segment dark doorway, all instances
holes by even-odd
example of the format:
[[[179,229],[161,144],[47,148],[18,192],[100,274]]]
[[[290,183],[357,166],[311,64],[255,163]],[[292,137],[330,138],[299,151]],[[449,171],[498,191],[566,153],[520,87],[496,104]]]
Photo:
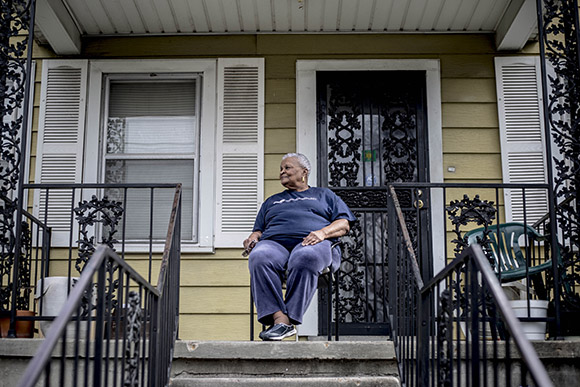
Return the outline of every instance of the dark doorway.
[[[429,181],[428,169],[426,89],[426,74],[422,71],[362,71],[358,72],[317,72],[318,173],[320,186],[328,187],[341,196],[358,218],[349,234],[344,239],[341,269],[339,273],[339,327],[341,335],[389,335],[389,326],[387,312],[387,268],[386,261],[388,233],[387,187],[390,182],[422,182]],[[327,307],[325,294],[322,290],[320,296],[319,320],[320,334],[326,334]],[[410,230],[416,229],[412,225],[417,223],[417,211],[410,211],[405,214]],[[423,264],[428,271],[432,264]]]

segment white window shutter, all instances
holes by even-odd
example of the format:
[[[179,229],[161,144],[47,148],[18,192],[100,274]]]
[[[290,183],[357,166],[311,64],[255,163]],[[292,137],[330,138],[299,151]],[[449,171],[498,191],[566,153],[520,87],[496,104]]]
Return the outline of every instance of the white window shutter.
[[[495,62],[502,161],[503,183],[522,183],[545,184],[547,179],[541,75],[539,57],[496,57]],[[548,212],[547,190],[532,190],[525,190],[525,221],[530,224],[536,221]],[[504,191],[506,217],[506,221],[524,222],[524,200],[522,191],[513,189]]]
[[[218,105],[217,156],[217,205],[215,241],[215,247],[242,247],[243,240],[251,233],[257,212],[263,199],[264,119],[264,59],[219,59],[218,64]]]
[[[80,183],[82,179],[83,145],[86,103],[88,61],[44,60],[42,67],[41,97],[36,169],[36,183]],[[72,243],[77,241],[76,231],[77,225],[71,213],[73,207],[77,205],[80,198],[80,191],[73,199],[72,190],[51,190],[48,195],[48,206],[46,206],[47,195],[45,190],[35,191],[34,212],[42,222],[47,216],[47,223],[52,229],[52,246],[68,246],[70,242],[70,227],[72,218],[73,230]]]

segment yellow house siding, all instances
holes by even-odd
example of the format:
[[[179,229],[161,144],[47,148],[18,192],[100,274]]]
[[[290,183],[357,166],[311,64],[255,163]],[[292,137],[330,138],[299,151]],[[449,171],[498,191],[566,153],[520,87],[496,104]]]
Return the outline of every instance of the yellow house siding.
[[[256,52],[256,35],[238,35],[232,36],[219,35],[215,36],[202,36],[198,37],[188,36],[142,37],[125,38],[121,37],[83,39],[82,56],[87,58],[118,57],[134,57],[145,58],[149,57],[180,58],[233,56],[254,56]]]
[[[464,153],[468,148],[471,153],[496,153],[499,142],[499,133],[497,128],[479,128],[476,130],[464,128],[446,128],[443,132],[443,150],[444,154],[457,153]],[[478,146],[473,146],[475,142]]]
[[[294,104],[296,100],[296,87],[294,78],[290,78],[288,79],[266,79],[265,86],[266,91],[265,98],[265,104],[279,104],[281,103]]]
[[[441,82],[442,96],[442,103],[496,103],[496,91],[494,78],[476,78],[472,79],[468,78],[443,78]]]
[[[494,78],[495,74],[493,59],[494,55],[492,54],[485,55],[481,54],[473,55],[458,54],[456,55],[442,55],[439,57],[441,65],[441,73],[442,79],[451,78],[466,78],[470,79],[485,78]]]
[[[273,103],[269,104],[266,104],[265,117],[265,127],[269,129],[270,128],[295,128],[296,124],[296,112],[295,103],[290,104],[290,103],[283,104],[277,103]]]
[[[494,128],[498,127],[497,108],[495,104],[473,103],[443,103],[442,110],[443,111],[442,120],[443,128]]]
[[[441,68],[443,164],[445,182],[501,182],[501,162],[493,59],[495,55],[492,35],[393,35],[381,34],[335,35],[325,34],[291,35],[272,34],[267,35],[106,38],[84,39],[82,58],[97,59],[112,58],[168,58],[265,57],[265,175],[264,188],[266,197],[282,190],[278,180],[279,162],[282,155],[296,150],[296,61],[308,59],[439,59]],[[246,258],[241,257],[241,249],[218,249],[215,253],[183,254],[181,263],[180,338],[187,339],[234,340],[247,339],[249,332],[249,277]],[[35,46],[34,54],[37,59],[55,57],[53,53],[43,47]],[[35,100],[34,142],[38,125],[39,91]],[[42,64],[40,59],[37,63],[36,86],[38,90]],[[485,191],[481,197],[495,201],[495,193]],[[146,262],[131,259],[141,273]],[[526,55],[538,53],[532,44],[525,48]],[[449,196],[460,198],[460,192],[450,191]],[[450,166],[455,166],[455,172],[447,171]],[[472,198],[477,191],[468,191]],[[63,262],[59,268],[65,270]]]
[[[249,284],[249,274],[247,266],[247,258],[241,257],[241,249],[219,249],[213,254],[183,254],[181,262],[180,323],[180,338],[189,339],[224,340],[240,340],[249,338],[249,311],[250,307]]]
[[[288,149],[296,149],[296,137],[294,129],[266,129],[265,134],[265,147],[269,152],[282,154],[287,153]]]
[[[442,53],[466,53],[477,54],[494,52],[493,41],[488,35],[394,35],[372,34],[358,34],[337,36],[331,34],[279,35],[259,35],[257,46],[259,54],[268,55],[283,55],[294,54],[298,56],[313,55],[319,57],[325,55],[338,55],[343,54],[355,57],[371,54],[382,55],[386,53],[390,55],[411,54],[427,55],[431,54],[438,55]]]

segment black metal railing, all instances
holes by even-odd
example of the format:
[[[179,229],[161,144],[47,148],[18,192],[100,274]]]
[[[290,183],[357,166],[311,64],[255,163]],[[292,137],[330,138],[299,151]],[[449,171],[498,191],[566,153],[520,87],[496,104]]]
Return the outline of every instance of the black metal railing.
[[[178,326],[179,306],[180,218],[181,206],[181,185],[175,191],[159,275],[156,286],[142,276],[106,244],[101,244],[86,262],[82,274],[72,288],[66,303],[50,327],[46,338],[26,370],[20,383],[20,387],[33,386],[40,382],[47,386],[53,385],[130,386],[165,386],[169,384],[169,375]]]
[[[73,184],[24,184],[24,196],[32,199],[31,214],[23,209],[22,213],[27,222],[22,222],[20,237],[11,243],[18,246],[21,254],[13,254],[14,248],[8,249],[3,259],[4,265],[11,268],[5,272],[18,279],[15,284],[6,275],[1,286],[7,290],[0,293],[0,302],[4,315],[9,315],[11,322],[7,337],[18,336],[16,328],[19,321],[40,321],[41,331],[56,315],[46,303],[48,298],[47,289],[55,280],[60,280],[59,286],[65,286],[67,294],[99,244],[105,244],[115,251],[124,259],[132,252],[147,264],[139,270],[150,283],[153,279],[154,269],[162,255],[176,184]],[[23,316],[20,312],[21,308],[30,311],[29,315]]]
[[[526,312],[527,321],[548,321],[551,337],[560,336],[561,300],[575,299],[564,294],[562,289],[573,289],[575,284],[562,287],[562,281],[575,282],[580,276],[573,275],[579,266],[568,263],[566,271],[571,275],[562,276],[560,245],[551,239],[557,225],[551,222],[535,227],[537,220],[554,209],[554,204],[547,201],[548,184],[413,183],[391,183],[397,193],[418,260],[419,270],[423,278],[430,278],[472,243],[481,244],[501,282],[514,299],[519,298],[523,301],[540,300],[549,301],[549,313],[540,317]],[[354,334],[389,334],[389,325],[387,313],[389,281],[391,274],[388,259],[394,244],[389,241],[394,237],[392,222],[395,218],[388,206],[389,200],[386,187],[345,187],[337,191],[357,216],[349,234],[342,238],[343,248],[337,313],[341,334],[349,334],[350,326]],[[515,242],[505,236],[520,232],[522,236]],[[508,245],[510,247],[509,256],[513,264],[505,260]]]
[[[390,224],[394,237],[389,242],[389,313],[402,384],[406,386],[447,386],[518,385],[552,386],[551,382],[533,347],[523,334],[520,323],[513,312],[486,255],[478,244],[469,245],[448,265],[431,279],[424,283],[415,251],[396,192],[391,186],[389,206],[392,210]]]
[[[536,205],[542,201],[529,199],[546,196],[547,185],[535,184],[478,184],[456,183],[393,183],[392,187],[396,191],[415,252],[422,277],[431,278],[427,270],[435,265],[440,271],[447,262],[460,255],[470,244],[477,243],[482,246],[491,267],[513,299],[520,299],[527,302],[527,312],[521,321],[536,322],[549,322],[551,338],[559,336],[560,320],[560,304],[564,298],[562,283],[562,260],[560,254],[561,243],[553,243],[551,235],[558,232],[554,223],[544,223],[539,226],[538,220],[543,218],[544,211],[554,211],[554,204],[544,202],[545,208]],[[548,315],[536,316],[531,313],[529,303],[532,299],[549,301]],[[512,207],[512,219],[506,219],[506,199],[508,195],[520,205]],[[389,247],[391,238],[397,237],[394,233],[389,233]],[[571,265],[567,270],[571,272],[578,269]],[[519,227],[519,237],[512,231]],[[567,280],[572,281],[575,276],[570,276]],[[433,262],[433,257],[437,258],[438,262]]]
[[[19,238],[14,237],[10,234],[6,234],[2,244],[2,265],[0,285],[0,316],[10,320],[7,330],[2,332],[0,337],[16,337],[23,338],[32,337],[33,333],[34,317],[37,313],[36,305],[33,301],[35,284],[41,278],[48,275],[48,258],[50,247],[51,229],[27,211],[23,210],[22,215],[25,219],[21,222]],[[18,205],[8,198],[0,196],[0,205],[6,207]],[[18,240],[19,255],[15,260],[15,245]]]

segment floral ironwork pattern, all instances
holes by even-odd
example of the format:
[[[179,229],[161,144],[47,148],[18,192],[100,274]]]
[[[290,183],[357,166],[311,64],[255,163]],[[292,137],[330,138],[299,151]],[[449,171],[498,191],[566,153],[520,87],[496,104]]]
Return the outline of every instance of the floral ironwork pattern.
[[[559,151],[561,158],[554,157],[552,161],[556,172],[554,190],[557,204],[555,208],[558,226],[564,241],[560,251],[562,257],[561,278],[564,283],[562,289],[570,289],[580,285],[580,217],[580,134],[580,68],[578,24],[579,20],[577,0],[543,0],[539,18],[540,34],[540,43],[545,55],[545,59],[549,64],[553,72],[544,71],[544,79],[549,87],[545,89],[544,104],[548,127],[553,140]],[[566,292],[562,293],[567,307],[580,312],[580,296],[575,292]]]
[[[124,372],[125,378],[122,385],[130,387],[139,385],[139,375],[138,371],[139,367],[139,360],[143,313],[141,306],[141,299],[139,294],[134,291],[130,291],[128,297],[128,307],[126,311],[125,340],[125,359]]]
[[[490,240],[488,236],[490,232],[488,228],[492,223],[496,216],[497,211],[494,206],[494,202],[480,199],[479,195],[475,195],[474,199],[470,199],[468,195],[464,195],[461,200],[455,200],[450,202],[449,206],[446,207],[446,211],[451,222],[454,227],[452,231],[456,234],[456,238],[451,241],[456,247],[453,249],[457,257],[468,245],[467,237],[463,233],[462,227],[472,223],[484,227],[483,237],[480,241],[478,237],[478,242],[488,257],[493,268],[495,265],[490,248]]]
[[[381,129],[384,133],[383,146],[383,154],[385,181],[392,182],[402,182],[417,181],[417,131],[416,112],[413,111],[408,104],[401,100],[394,104],[395,108],[388,109],[388,107],[382,108],[382,115],[385,119]]]
[[[110,200],[105,196],[100,200],[94,194],[90,201],[83,200],[74,210],[79,227],[79,233],[81,237],[77,242],[79,244],[78,251],[78,255],[75,264],[76,269],[80,273],[95,251],[96,247],[95,238],[95,225],[102,224],[101,231],[102,235],[100,243],[106,245],[115,251],[114,244],[119,241],[114,237],[118,230],[119,223],[123,215],[124,210],[121,202]],[[115,310],[118,305],[115,293],[119,286],[119,280],[114,278],[113,274],[117,268],[108,262],[106,267],[108,275],[106,279],[107,283],[105,291],[106,306],[111,311]],[[82,316],[87,317],[96,306],[91,300],[91,294],[84,294],[82,302]]]
[[[80,273],[96,249],[94,230],[95,225],[102,224],[102,237],[100,243],[106,245],[115,251],[114,244],[119,241],[114,237],[118,230],[119,223],[123,215],[124,210],[121,202],[109,200],[106,196],[99,200],[94,194],[89,202],[85,200],[79,203],[78,207],[74,208],[76,219],[79,225],[79,231],[81,238],[76,242],[79,243],[78,256],[76,260],[75,267]],[[89,235],[91,227],[93,230],[93,235]]]
[[[342,322],[355,322],[364,321],[365,311],[364,299],[366,290],[365,285],[365,269],[361,262],[364,262],[363,247],[363,238],[361,224],[361,213],[355,211],[354,215],[358,218],[347,237],[343,237],[343,248],[341,266],[340,283],[341,295],[339,298],[339,320]]]
[[[387,193],[384,191],[373,190],[355,189],[344,190],[338,189],[332,189],[350,208],[385,208],[387,205]]]
[[[360,168],[361,150],[362,142],[361,138],[362,128],[360,121],[361,112],[358,104],[355,102],[358,94],[355,89],[347,87],[336,87],[335,84],[327,106],[329,118],[328,129],[330,135],[328,140],[329,174],[329,186],[336,187],[344,186],[351,187],[359,186],[358,177]]]
[[[15,261],[14,252],[17,237],[15,231],[18,225],[14,216],[19,204],[18,199],[15,194],[20,177],[20,172],[22,168],[22,143],[21,139],[26,119],[26,85],[29,69],[26,53],[28,49],[29,35],[33,25],[31,14],[34,4],[34,0],[14,0],[0,2],[0,123],[1,127],[0,136],[0,245],[0,284],[0,310],[6,310],[11,301],[11,297],[14,278],[10,275]],[[24,306],[20,285],[25,284],[25,278],[17,278],[18,288],[17,305]]]
[[[30,251],[32,244],[32,234],[28,222],[22,222],[21,231],[20,257],[19,262],[19,274],[17,279],[18,283],[18,292],[16,295],[16,310],[29,310],[30,302],[30,296],[32,291],[31,284],[31,266]]]

